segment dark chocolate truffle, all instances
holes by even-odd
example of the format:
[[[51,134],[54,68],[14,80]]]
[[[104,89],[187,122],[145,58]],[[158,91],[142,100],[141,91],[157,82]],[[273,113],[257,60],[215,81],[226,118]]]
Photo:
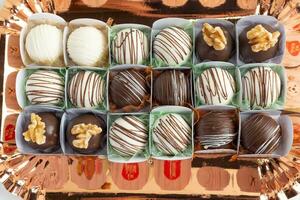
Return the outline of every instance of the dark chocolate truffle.
[[[90,154],[95,152],[100,149],[103,143],[104,137],[106,133],[106,125],[103,119],[92,114],[84,114],[77,117],[76,117],[71,120],[70,121],[67,127],[66,138],[67,136],[67,141],[71,148],[77,152],[79,153],[86,154]]]
[[[195,141],[200,143],[204,149],[214,149],[229,148],[232,143],[236,138],[237,134],[237,121],[235,113],[231,111],[209,111],[208,113],[204,114],[198,122],[195,127]]]
[[[240,59],[245,63],[262,62],[267,60],[276,56],[279,46],[279,41],[281,36],[280,32],[271,26],[266,24],[255,24],[246,28],[240,33],[239,38],[239,45]]]
[[[160,105],[173,105],[182,106],[186,105],[191,102],[190,101],[190,88],[189,79],[187,75],[186,76],[184,72],[176,70],[166,70],[159,75],[154,82],[153,91],[153,97],[155,102]]]
[[[118,73],[111,78],[109,87],[110,101],[111,102],[117,106],[118,108],[122,108],[129,105],[138,106],[142,104],[145,100],[147,95],[149,95],[149,88],[147,83],[145,74],[143,74],[140,70],[130,69],[128,70],[124,70],[117,72]]]
[[[232,55],[233,51],[234,43],[232,37],[225,27],[219,24],[212,24],[204,23],[201,30],[196,39],[196,56],[197,56],[199,60],[225,61],[228,61]]]
[[[27,144],[34,149],[39,150],[39,151],[49,153],[54,151],[58,148],[59,144],[59,131],[60,123],[58,119],[55,115],[56,114],[48,112],[45,112],[41,113],[31,113],[30,117],[30,121],[28,121],[26,127],[28,127],[28,129],[23,133],[24,139]]]
[[[280,126],[272,117],[262,114],[255,114],[244,121],[242,124],[241,134],[242,138],[242,143],[243,147],[250,151],[251,153],[260,154],[268,154],[273,152],[278,148],[281,138],[281,130]]]

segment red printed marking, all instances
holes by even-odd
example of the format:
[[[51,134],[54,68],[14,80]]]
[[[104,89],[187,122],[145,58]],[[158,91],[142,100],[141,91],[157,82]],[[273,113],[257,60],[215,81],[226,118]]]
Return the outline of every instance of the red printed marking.
[[[173,161],[164,161],[164,174],[168,179],[173,180],[177,179],[180,176],[181,172],[181,162],[180,160],[177,160]]]
[[[15,126],[12,124],[8,124],[5,128],[5,135],[4,137],[5,141],[15,140]]]
[[[289,53],[293,56],[298,56],[298,55],[300,52],[300,42],[298,41],[288,41],[286,42],[286,46],[287,48]]]
[[[123,179],[130,180],[128,181],[136,179],[139,175],[139,168],[138,163],[125,163],[127,164],[123,164],[122,172],[122,176],[125,178]]]

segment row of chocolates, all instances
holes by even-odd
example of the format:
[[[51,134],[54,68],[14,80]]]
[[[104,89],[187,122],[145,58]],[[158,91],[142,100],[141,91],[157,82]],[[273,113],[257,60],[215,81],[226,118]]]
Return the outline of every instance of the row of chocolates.
[[[117,162],[143,161],[150,157],[164,159],[176,159],[191,158],[194,153],[226,153],[233,154],[237,153],[241,156],[273,157],[286,155],[292,146],[293,134],[292,123],[289,117],[282,115],[278,112],[265,111],[249,112],[240,112],[232,106],[203,106],[193,110],[185,107],[171,106],[163,106],[153,109],[150,114],[144,113],[112,113],[108,114],[85,109],[69,109],[64,112],[58,109],[34,106],[25,108],[18,118],[16,126],[16,143],[19,150],[23,153],[36,154],[45,153],[64,154],[69,155],[74,154],[97,155],[108,156],[109,160]]]
[[[177,66],[190,66],[205,61],[224,61],[233,63],[239,65],[250,63],[266,62],[267,63],[281,63],[285,47],[285,32],[283,26],[275,18],[268,16],[251,16],[243,18],[236,23],[236,25],[229,21],[218,19],[209,19],[189,20],[177,18],[167,18],[156,21],[151,28],[145,25],[133,24],[123,24],[110,27],[100,21],[93,19],[77,19],[68,23],[63,19],[58,16],[50,14],[34,14],[29,18],[28,25],[21,31],[20,45],[22,60],[26,66],[36,65],[41,66],[71,66],[106,67],[114,65],[127,64],[136,64],[151,65],[154,67]]]

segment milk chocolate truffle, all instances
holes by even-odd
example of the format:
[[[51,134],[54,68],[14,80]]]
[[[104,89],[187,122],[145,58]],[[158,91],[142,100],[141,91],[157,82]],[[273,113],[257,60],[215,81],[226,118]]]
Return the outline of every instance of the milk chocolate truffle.
[[[148,136],[148,132],[147,127],[145,122],[139,118],[134,116],[124,116],[119,118],[113,122],[109,132],[109,141],[111,146],[116,152],[122,156],[127,157],[133,156],[135,154],[143,151],[146,147]]]
[[[243,147],[250,151],[251,153],[260,154],[268,154],[273,152],[278,148],[281,138],[281,130],[280,126],[272,117],[262,114],[256,114],[246,119],[242,124],[241,135],[242,139],[242,143]]]
[[[218,24],[212,25],[213,24],[204,23],[201,30],[196,39],[196,56],[197,56],[199,60],[225,61],[229,60],[232,54],[233,48],[233,40],[230,34],[226,29],[224,26]]]
[[[29,76],[26,82],[25,89],[25,90],[27,97],[31,104],[38,105],[36,104],[49,105],[57,105],[63,102],[64,100],[64,79],[59,73],[55,71],[41,70],[37,70]]]
[[[145,100],[147,95],[149,95],[149,87],[146,80],[146,76],[139,70],[131,69],[127,69],[129,70],[124,70],[117,72],[118,73],[111,78],[109,87],[110,101],[114,104],[119,108],[122,108],[129,105],[138,106],[142,104]]]
[[[100,75],[95,72],[89,71],[80,71],[75,74],[71,79],[68,86],[68,96],[72,104],[77,107],[83,108],[83,107],[87,108],[91,108],[95,107],[99,105],[103,102],[104,98],[105,87],[105,83],[104,79]]]
[[[244,101],[248,102],[250,109],[261,108],[268,108],[274,104],[278,99],[280,95],[281,91],[281,81],[279,75],[270,68],[268,67],[256,67],[248,71],[242,78],[243,94],[242,96]]]
[[[63,53],[62,48],[63,50],[63,37],[62,30],[57,28],[56,26],[46,24],[42,24],[36,26],[30,30],[26,37],[25,44],[26,51],[31,60],[36,63],[42,65],[51,65],[56,62]]]
[[[105,139],[104,135],[106,134],[106,125],[103,119],[92,114],[83,114],[76,117],[71,120],[70,121],[67,127],[66,135],[67,141],[71,148],[75,151],[79,153],[86,154],[90,154],[94,153],[102,147],[103,141]]]
[[[198,77],[196,81],[196,85],[195,86],[197,95],[204,104],[219,105],[229,104],[231,101],[234,95],[236,90],[236,86],[235,81],[233,77],[229,72],[225,70],[220,68],[213,67],[205,70]]]
[[[80,27],[74,30],[70,35],[67,41],[67,49],[69,56],[76,65],[83,66],[96,66],[100,64],[107,55],[107,39],[104,33],[98,29],[94,27],[88,26]]]
[[[153,44],[153,52],[154,58],[161,62],[164,62],[164,64],[169,65],[176,65],[184,63],[190,56],[192,51],[192,41],[190,37],[182,28],[176,27],[170,27],[163,29],[155,36]]]
[[[59,131],[60,123],[58,119],[55,115],[54,113],[46,112],[43,112],[39,113],[31,113],[30,117],[30,121],[28,121],[26,125],[27,129],[23,134],[23,137],[25,141],[28,145],[34,149],[39,150],[39,151],[49,153],[54,151],[58,148],[59,144]]]
[[[215,111],[210,111],[203,115],[196,125],[195,128],[195,141],[200,143],[204,149],[214,149],[229,148],[232,143],[236,138],[237,134],[237,121],[235,113],[231,111],[221,111],[213,110]]]
[[[191,102],[190,101],[190,88],[189,79],[185,74],[184,72],[176,70],[167,70],[163,72],[155,79],[153,89],[153,97],[155,102],[161,105],[173,105],[182,106],[186,105]]]
[[[153,127],[152,134],[153,140],[155,145],[158,150],[167,155],[175,155],[184,151],[188,146],[191,142],[192,132],[190,125],[186,122],[184,118],[178,114],[170,113],[172,114],[166,114],[162,116],[156,120]]]
[[[240,59],[245,63],[262,62],[267,60],[276,56],[279,46],[279,42],[281,35],[281,33],[271,26],[266,24],[256,24],[246,28],[240,33],[239,38],[239,43]]]
[[[122,30],[117,33],[113,40],[112,45],[112,56],[116,63],[121,64],[142,64],[149,56],[149,45],[147,36],[141,31],[137,29],[132,28],[128,28]]]

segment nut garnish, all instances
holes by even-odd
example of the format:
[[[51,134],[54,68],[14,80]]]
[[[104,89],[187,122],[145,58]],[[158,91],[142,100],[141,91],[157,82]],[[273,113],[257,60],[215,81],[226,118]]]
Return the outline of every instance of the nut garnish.
[[[215,50],[223,50],[225,47],[227,43],[227,41],[223,31],[219,26],[214,27],[207,23],[204,23],[202,28],[203,38],[207,45],[211,47],[212,45]]]
[[[250,41],[248,42],[251,46],[251,48],[253,52],[266,51],[272,47],[274,47],[277,42],[280,35],[280,32],[278,31],[271,33],[264,28],[260,23],[259,25],[257,25],[253,28],[247,32],[247,39]]]
[[[94,136],[100,134],[102,131],[102,129],[96,125],[90,124],[86,124],[82,123],[80,124],[74,125],[71,130],[71,134],[74,135],[76,135],[76,139],[72,141],[73,146],[78,147],[76,148],[87,149],[88,147],[89,141],[93,135]]]
[[[25,132],[23,134],[25,141],[30,142],[36,143],[39,145],[43,144],[46,142],[46,138],[45,133],[46,132],[45,127],[46,127],[44,122],[41,121],[41,117],[38,115],[34,113],[31,113],[31,122],[28,126],[28,130]]]

